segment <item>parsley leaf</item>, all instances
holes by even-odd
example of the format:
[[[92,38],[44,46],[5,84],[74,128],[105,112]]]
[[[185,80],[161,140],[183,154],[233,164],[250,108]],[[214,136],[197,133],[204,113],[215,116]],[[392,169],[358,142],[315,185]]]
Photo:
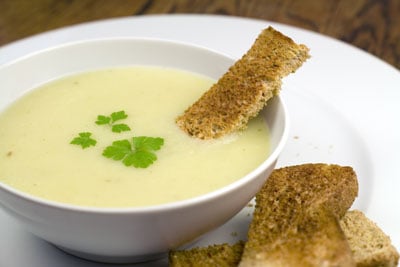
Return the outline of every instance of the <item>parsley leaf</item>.
[[[130,127],[128,125],[124,124],[116,124],[112,125],[112,132],[116,132],[119,133],[123,131],[130,131]]]
[[[112,132],[116,132],[119,133],[123,131],[129,131],[131,130],[129,126],[125,124],[119,124],[115,125],[112,125]]]
[[[113,122],[127,118],[129,116],[124,112],[126,111],[121,110],[123,111],[113,112],[110,116],[112,120],[112,122]]]
[[[129,126],[125,124],[115,124],[115,122],[124,119],[128,117],[128,115],[122,110],[123,111],[114,112],[109,116],[102,115],[98,115],[96,121],[94,122],[98,125],[107,125],[111,126],[112,132],[120,133],[121,132],[126,131],[130,131],[131,130]]]
[[[115,160],[121,160],[127,155],[132,152],[131,144],[128,140],[124,139],[126,140],[113,141],[112,146],[105,147],[107,148],[103,151],[103,155],[108,158],[111,158]]]
[[[99,125],[109,124],[111,119],[112,118],[102,115],[98,115],[97,120],[95,123]]]
[[[91,138],[91,135],[93,135],[89,132],[81,132],[78,137],[76,137],[69,143],[71,144],[80,145],[82,148],[83,149],[87,148],[91,146],[95,146],[97,142],[95,139]]]
[[[146,168],[157,160],[157,155],[153,152],[159,150],[164,143],[164,138],[154,137],[140,136],[132,138],[132,142],[126,139],[122,140],[114,141],[112,145],[105,148],[102,155],[108,158],[116,160],[122,160],[122,163],[126,166],[133,166],[137,168]]]
[[[136,149],[141,150],[155,150],[153,151],[159,150],[164,143],[164,139],[162,138],[156,137],[158,138],[144,136],[140,136],[138,137],[134,137],[133,139],[133,143]]]

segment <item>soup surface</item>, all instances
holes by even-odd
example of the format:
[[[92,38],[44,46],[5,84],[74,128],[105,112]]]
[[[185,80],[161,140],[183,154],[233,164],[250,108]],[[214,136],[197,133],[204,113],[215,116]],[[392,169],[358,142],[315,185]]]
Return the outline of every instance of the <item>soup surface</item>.
[[[254,118],[245,131],[216,140],[208,141],[198,140],[188,136],[175,125],[175,118],[208,89],[214,81],[206,77],[180,70],[152,67],[124,67],[84,73],[63,78],[44,85],[26,94],[0,114],[0,181],[30,194],[54,201],[78,205],[104,207],[128,207],[153,205],[186,199],[218,189],[242,177],[266,159],[269,153],[268,127],[261,118]],[[113,160],[102,155],[104,149],[115,141],[125,139],[131,140],[133,136],[162,137],[165,144],[156,152],[157,160],[146,168],[127,167],[121,161]],[[99,114],[107,116],[114,112],[124,110],[128,117],[120,121],[129,126],[131,130],[119,133],[112,132],[110,125],[99,125],[95,123]],[[96,145],[85,148],[70,143],[80,132],[90,132],[92,138],[97,141]]]

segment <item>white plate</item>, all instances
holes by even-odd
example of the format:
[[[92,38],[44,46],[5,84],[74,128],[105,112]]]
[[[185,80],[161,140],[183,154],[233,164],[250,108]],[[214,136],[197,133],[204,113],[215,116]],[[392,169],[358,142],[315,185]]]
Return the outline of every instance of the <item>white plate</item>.
[[[400,198],[399,190],[400,186],[400,126],[397,118],[400,113],[400,72],[391,66],[360,50],[336,40],[304,30],[272,22],[232,17],[200,15],[164,15],[160,16],[143,16],[109,20],[79,25],[49,32],[22,40],[0,48],[0,65],[25,55],[55,45],[72,41],[105,37],[121,37],[125,36],[154,37],[170,40],[176,40],[204,46],[237,58],[244,54],[261,30],[270,25],[290,36],[296,41],[310,46],[312,57],[299,71],[285,79],[282,94],[288,108],[292,124],[290,139],[278,163],[279,166],[310,162],[326,162],[353,166],[358,175],[360,187],[359,196],[353,206],[363,211],[390,235],[396,247],[400,249],[400,214],[399,210]],[[53,266],[64,267],[71,266],[78,267],[111,266],[86,261],[68,255],[49,244],[26,232],[4,213],[0,210],[0,266],[17,267],[21,266],[40,267]],[[231,242],[245,238],[248,224],[251,219],[252,207],[247,207],[225,225],[206,236],[195,245],[202,246],[213,243]],[[168,263],[164,261],[150,263],[145,266],[164,266]]]

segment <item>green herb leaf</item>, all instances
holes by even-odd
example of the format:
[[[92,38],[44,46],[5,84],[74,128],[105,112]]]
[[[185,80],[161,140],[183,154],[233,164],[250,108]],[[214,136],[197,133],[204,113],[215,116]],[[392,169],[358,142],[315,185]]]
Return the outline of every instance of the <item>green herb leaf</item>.
[[[116,132],[119,133],[125,131],[129,131],[131,130],[129,126],[125,124],[116,124],[112,125],[112,132]]]
[[[126,131],[130,131],[131,130],[129,126],[125,124],[115,124],[115,122],[124,119],[128,117],[128,115],[122,110],[123,111],[114,112],[109,116],[102,115],[98,115],[95,123],[99,125],[107,125],[111,126],[112,132],[120,133],[121,132]]]
[[[106,147],[104,151],[103,152],[103,156],[114,159],[115,160],[121,160],[132,152],[131,143],[127,140],[120,140],[118,141],[114,141],[111,146]]]
[[[164,139],[157,137],[152,137],[140,136],[132,138],[132,143],[128,140],[124,140],[114,141],[111,146],[106,147],[103,152],[103,156],[116,160],[122,160],[122,163],[126,166],[133,166],[137,168],[146,168],[157,160],[157,155],[153,152],[159,150],[164,143]]]
[[[97,120],[95,123],[99,125],[109,124],[111,119],[112,118],[102,115],[98,115]]]
[[[69,143],[71,144],[80,145],[82,148],[83,149],[87,148],[91,146],[95,146],[97,142],[95,139],[91,138],[91,135],[93,135],[89,132],[81,132],[78,137],[76,137]]]
[[[129,116],[124,112],[126,111],[121,110],[123,111],[113,112],[110,116],[112,120],[112,122],[113,122],[127,118]]]
[[[146,151],[136,151],[135,153],[131,154],[124,158],[123,162],[125,166],[129,166],[133,165],[136,168],[146,168],[153,163],[153,162],[157,160],[157,157],[154,153]]]
[[[133,144],[136,149],[141,150],[152,150],[156,151],[159,150],[164,143],[164,139],[163,138],[155,137],[157,138],[151,137],[143,136],[133,137]]]

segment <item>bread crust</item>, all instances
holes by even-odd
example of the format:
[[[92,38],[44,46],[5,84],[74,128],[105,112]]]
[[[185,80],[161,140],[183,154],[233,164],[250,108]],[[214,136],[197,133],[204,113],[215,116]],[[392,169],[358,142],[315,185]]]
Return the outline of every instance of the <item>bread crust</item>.
[[[241,241],[233,245],[225,244],[215,245],[209,246],[205,248],[196,248],[186,251],[185,250],[179,251],[171,251],[169,254],[169,266],[178,267],[185,267],[189,266],[194,267],[212,267],[216,266],[225,267],[237,266],[240,262],[242,251],[243,253],[244,242]]]
[[[304,164],[277,169],[273,172],[256,196],[256,206],[248,234],[248,240],[245,246],[240,266],[268,266],[272,263],[276,266],[324,266],[355,266],[350,249],[340,228],[337,221],[349,209],[358,193],[358,185],[356,175],[352,168],[335,165],[319,164]]]
[[[373,222],[364,215],[361,211],[355,210],[346,213],[340,222],[341,227],[345,234],[352,251],[353,257],[357,263],[357,267],[372,267],[376,266],[387,267],[394,267],[398,266],[399,254],[395,247],[391,243],[390,238]]]
[[[249,241],[246,245],[245,254],[243,240],[234,245],[224,244],[192,249],[187,251],[171,251],[170,256],[170,266],[219,266],[236,267],[241,260],[240,266],[324,266],[393,267],[398,266],[399,254],[390,239],[378,226],[358,210],[347,211],[357,194],[358,187],[354,171],[348,167],[341,167],[336,165],[314,164],[299,165],[275,170],[256,197],[257,203],[253,220],[249,232]]]
[[[267,103],[268,100],[279,93],[281,86],[281,79],[291,73],[296,71],[309,56],[307,46],[300,44],[296,44],[293,40],[269,26],[267,29],[263,30],[247,53],[232,66],[229,69],[222,77],[191,106],[181,115],[176,120],[177,125],[189,135],[202,139],[208,139],[217,138],[241,129],[244,129],[251,118],[256,116]]]
[[[347,211],[340,221],[340,227],[345,235],[351,250],[355,262],[357,267],[394,267],[398,266],[399,254],[395,247],[391,243],[390,238],[373,222],[369,219],[360,211],[357,210]],[[199,266],[206,267],[219,266],[236,267],[241,259],[243,253],[244,245],[243,240],[233,245],[224,244],[220,245],[215,245],[202,248],[197,248],[185,251],[175,251],[170,253],[170,266]],[[324,217],[328,219],[328,224],[334,236],[337,225],[332,224],[333,220],[329,219],[329,213],[327,217],[319,215],[315,217]],[[340,238],[338,243],[335,239],[330,240],[338,246],[344,241]],[[315,253],[322,253],[315,249]],[[282,254],[276,254],[275,256],[283,256]],[[321,225],[325,223],[316,222]],[[279,258],[277,260],[279,263]]]

